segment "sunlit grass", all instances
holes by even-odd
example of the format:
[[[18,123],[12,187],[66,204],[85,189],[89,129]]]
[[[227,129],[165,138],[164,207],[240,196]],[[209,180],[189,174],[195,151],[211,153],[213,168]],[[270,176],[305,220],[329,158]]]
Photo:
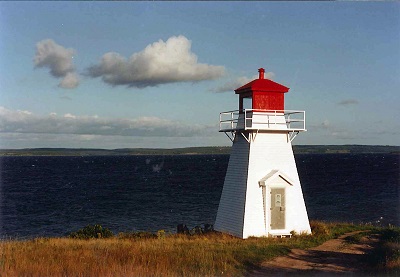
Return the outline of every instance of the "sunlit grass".
[[[329,239],[350,231],[359,230],[371,230],[375,228],[369,225],[356,225],[339,223],[331,224],[319,222],[312,222],[314,236],[296,235],[291,238],[250,238],[246,240],[239,239],[228,235],[214,232],[201,235],[190,236],[186,235],[161,235],[139,237],[127,234],[123,234],[110,238],[84,240],[68,238],[39,238],[25,241],[11,240],[0,241],[0,276],[218,276],[225,275],[232,276],[243,275],[247,271],[258,266],[263,260],[286,254],[293,248],[306,248],[318,245]]]

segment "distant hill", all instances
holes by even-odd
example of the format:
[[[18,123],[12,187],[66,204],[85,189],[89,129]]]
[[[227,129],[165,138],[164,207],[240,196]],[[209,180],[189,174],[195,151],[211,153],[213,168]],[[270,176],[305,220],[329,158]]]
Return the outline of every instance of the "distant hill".
[[[187,148],[166,149],[148,148],[128,148],[108,150],[109,149],[85,149],[63,148],[40,148],[18,149],[0,149],[0,156],[98,156],[121,155],[172,155],[195,154],[230,154],[230,147],[191,147]]]
[[[105,149],[81,149],[59,148],[6,149],[0,149],[0,156],[96,156],[119,155],[178,155],[201,154],[229,154],[232,147],[189,147],[187,148],[164,149],[148,148],[129,148],[109,150]],[[293,148],[295,154],[323,154],[358,153],[393,153],[400,154],[400,146],[360,145],[294,145]]]
[[[395,153],[400,154],[400,146],[393,146],[371,145],[294,145],[293,148],[294,152],[298,154],[302,153],[303,154],[314,154],[318,153],[322,154],[345,153]]]

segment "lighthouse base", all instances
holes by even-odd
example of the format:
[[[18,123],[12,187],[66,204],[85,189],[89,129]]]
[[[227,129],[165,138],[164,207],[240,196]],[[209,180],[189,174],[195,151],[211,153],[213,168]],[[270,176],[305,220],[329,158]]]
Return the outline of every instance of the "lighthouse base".
[[[303,234],[310,234],[311,230],[295,161],[290,140],[287,132],[272,133],[266,132],[253,133],[236,134],[233,144],[217,215],[214,227],[217,231],[224,232],[242,238],[268,236],[289,236],[293,233]]]

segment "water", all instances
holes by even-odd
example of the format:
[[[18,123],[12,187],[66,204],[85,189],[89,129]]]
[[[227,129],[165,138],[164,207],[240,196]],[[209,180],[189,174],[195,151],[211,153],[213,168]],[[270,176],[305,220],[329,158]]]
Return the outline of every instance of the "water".
[[[115,232],[144,230],[155,231],[162,229],[174,232],[178,224],[183,223],[191,227],[207,223],[214,223],[229,157],[228,155],[178,155],[174,156],[104,156],[72,157],[1,157],[0,216],[0,237],[14,237],[61,236],[90,224],[101,224]],[[377,224],[392,224],[400,226],[399,189],[399,156],[387,154],[341,154],[315,155],[295,155],[309,218],[330,221],[369,222]]]
[[[362,222],[369,222],[380,225],[392,224],[400,226],[400,174],[399,155],[381,154],[331,154],[327,155],[298,155],[296,159],[304,195],[310,218],[331,221],[345,221],[357,223]]]

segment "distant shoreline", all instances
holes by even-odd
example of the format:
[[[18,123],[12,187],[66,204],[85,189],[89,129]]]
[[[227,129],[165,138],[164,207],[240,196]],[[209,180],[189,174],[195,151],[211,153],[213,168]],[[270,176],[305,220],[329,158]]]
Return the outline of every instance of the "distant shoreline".
[[[227,146],[221,147],[193,147],[169,149],[145,148],[128,148],[108,150],[109,149],[86,149],[64,148],[39,148],[17,149],[0,149],[0,156],[113,156],[136,155],[201,155],[210,154],[214,155],[221,154],[230,154],[231,147]],[[400,146],[366,145],[293,145],[294,154],[374,154],[382,153],[387,154],[400,154]]]

